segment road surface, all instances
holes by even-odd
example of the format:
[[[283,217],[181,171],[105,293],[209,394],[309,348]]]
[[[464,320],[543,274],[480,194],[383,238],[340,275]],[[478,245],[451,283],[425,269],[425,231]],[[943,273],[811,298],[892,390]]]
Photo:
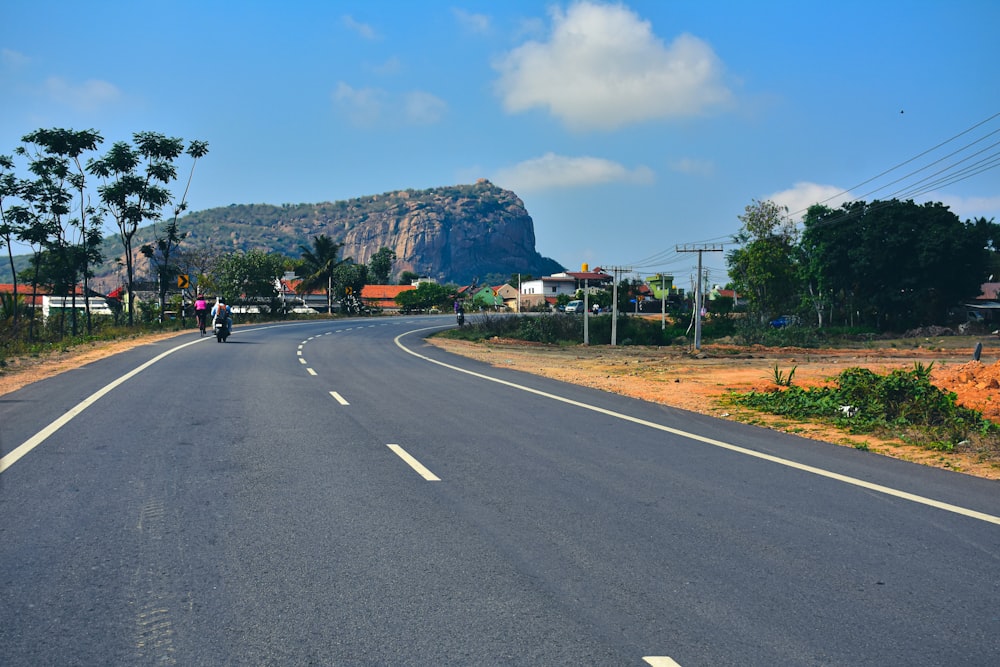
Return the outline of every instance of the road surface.
[[[0,397],[0,663],[7,665],[863,665],[1000,665],[1000,485],[986,481],[488,366],[453,356],[423,342],[427,333],[455,323],[449,315],[238,326],[227,344],[193,334],[128,351]]]

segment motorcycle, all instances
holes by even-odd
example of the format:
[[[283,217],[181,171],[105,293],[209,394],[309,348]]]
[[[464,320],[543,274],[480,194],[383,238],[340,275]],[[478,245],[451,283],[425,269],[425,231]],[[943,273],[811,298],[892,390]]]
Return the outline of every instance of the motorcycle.
[[[221,343],[226,341],[231,333],[227,318],[217,318],[213,324],[213,328],[214,334],[217,339],[217,342]]]
[[[463,310],[459,310],[456,317],[457,323],[460,328],[464,325],[465,319],[464,311]]]

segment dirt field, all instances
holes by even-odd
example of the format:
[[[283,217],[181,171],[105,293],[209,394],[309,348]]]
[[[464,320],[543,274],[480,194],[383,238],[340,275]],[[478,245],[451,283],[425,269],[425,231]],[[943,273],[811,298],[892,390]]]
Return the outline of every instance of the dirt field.
[[[825,426],[802,423],[734,408],[723,401],[729,390],[772,389],[775,366],[785,375],[794,368],[794,384],[802,387],[819,386],[849,367],[863,367],[881,373],[933,362],[932,380],[937,387],[957,393],[959,404],[982,411],[987,418],[1000,423],[1000,340],[952,336],[910,340],[892,348],[807,350],[786,348],[749,349],[722,345],[705,345],[696,357],[679,348],[614,347],[600,346],[566,348],[497,340],[480,344],[437,338],[430,342],[454,353],[502,366],[705,414],[757,424],[844,446],[866,446],[872,452],[991,479],[1000,479],[1000,465],[969,453],[932,451],[866,436],[850,435]],[[0,372],[0,396],[27,384],[81,366],[108,355],[167,338],[194,335],[191,331],[156,335],[109,343],[98,343],[45,357],[11,358]],[[971,361],[976,343],[982,340],[984,347],[980,362]]]

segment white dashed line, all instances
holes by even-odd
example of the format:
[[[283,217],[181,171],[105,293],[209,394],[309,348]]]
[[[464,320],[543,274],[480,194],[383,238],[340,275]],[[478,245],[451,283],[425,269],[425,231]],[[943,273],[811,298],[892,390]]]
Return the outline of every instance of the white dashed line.
[[[440,481],[440,479],[432,473],[418,461],[397,444],[388,444],[387,446],[427,481]]]
[[[679,663],[678,663],[669,657],[665,656],[644,656],[642,659],[647,663],[653,667],[680,667]]]
[[[330,395],[341,404],[345,406],[350,404],[337,392],[335,391],[329,391]]]

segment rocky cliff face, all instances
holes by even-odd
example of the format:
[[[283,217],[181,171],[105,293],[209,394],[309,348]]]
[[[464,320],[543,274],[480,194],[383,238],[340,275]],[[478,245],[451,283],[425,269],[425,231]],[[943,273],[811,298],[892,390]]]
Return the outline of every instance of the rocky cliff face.
[[[462,283],[489,274],[529,273],[539,275],[559,271],[562,267],[552,260],[542,257],[536,252],[533,223],[522,202],[513,192],[501,189],[482,179],[474,185],[435,189],[418,192],[397,192],[359,200],[367,210],[358,210],[356,219],[343,236],[343,255],[363,264],[383,246],[396,252],[395,272],[407,271]]]

